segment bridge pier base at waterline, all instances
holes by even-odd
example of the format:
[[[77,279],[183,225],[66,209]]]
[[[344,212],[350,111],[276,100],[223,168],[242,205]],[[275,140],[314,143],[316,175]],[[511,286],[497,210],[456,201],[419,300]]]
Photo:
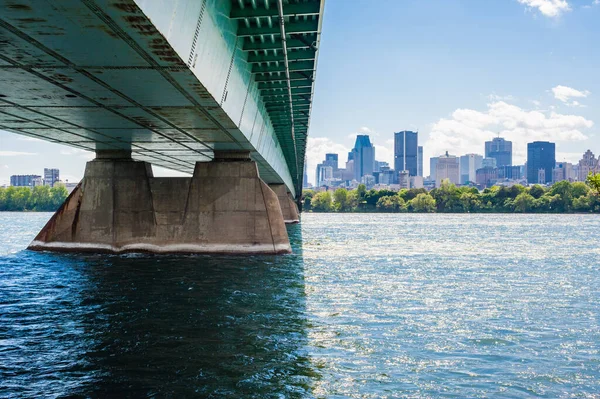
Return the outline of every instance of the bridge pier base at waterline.
[[[259,176],[257,166],[247,151],[215,152],[212,162],[197,162],[192,177],[154,177],[149,163],[132,160],[130,151],[107,151],[96,151],[96,158],[87,163],[83,179],[30,245],[28,249],[70,252],[105,252],[112,253],[135,252],[168,253],[280,254],[291,252],[281,201],[288,219],[298,221],[297,212],[295,218],[288,201],[283,201]]]

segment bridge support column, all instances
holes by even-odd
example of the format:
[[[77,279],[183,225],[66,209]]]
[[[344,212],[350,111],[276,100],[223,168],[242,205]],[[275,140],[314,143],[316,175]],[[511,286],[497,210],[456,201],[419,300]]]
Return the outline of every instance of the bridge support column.
[[[269,184],[270,188],[274,191],[277,196],[280,205],[284,220],[286,224],[292,224],[299,223],[299,214],[297,206],[284,184]]]
[[[83,181],[72,193],[31,244],[29,248],[35,250],[106,252],[117,253],[125,252],[267,254],[290,253],[291,249],[277,196],[259,177],[256,165],[249,157],[249,152],[216,152],[213,162],[197,163],[192,178],[153,178],[150,164],[131,160],[129,152],[101,151],[93,161],[88,162]]]

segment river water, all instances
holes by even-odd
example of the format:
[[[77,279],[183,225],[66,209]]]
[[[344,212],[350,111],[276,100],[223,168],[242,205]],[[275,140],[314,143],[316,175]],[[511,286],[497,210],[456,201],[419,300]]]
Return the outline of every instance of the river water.
[[[39,213],[0,213],[0,398],[148,397],[269,398],[526,398],[600,398],[600,217],[589,215],[463,215],[304,214],[302,223],[288,228],[295,254],[287,256],[242,257],[60,254],[38,253],[23,250],[51,215]]]

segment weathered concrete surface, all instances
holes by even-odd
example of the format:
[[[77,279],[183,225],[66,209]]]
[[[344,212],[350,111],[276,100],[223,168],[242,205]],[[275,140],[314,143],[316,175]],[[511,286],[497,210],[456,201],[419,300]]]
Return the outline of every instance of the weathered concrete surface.
[[[280,205],[284,220],[286,224],[294,224],[299,223],[299,214],[298,209],[295,202],[292,200],[291,195],[284,184],[270,184],[269,187],[274,191],[278,198],[279,204]]]
[[[259,178],[256,164],[248,159],[221,159],[208,163],[197,163],[192,178],[153,178],[150,164],[124,159],[98,159],[87,163],[84,181],[72,193],[31,244],[29,248],[36,250],[110,252],[203,253],[264,254],[290,253],[291,249],[277,195]]]

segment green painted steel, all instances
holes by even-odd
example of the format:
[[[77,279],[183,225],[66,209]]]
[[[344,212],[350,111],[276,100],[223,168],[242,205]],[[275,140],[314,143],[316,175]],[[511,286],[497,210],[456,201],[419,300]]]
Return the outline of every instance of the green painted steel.
[[[261,177],[268,183],[285,183],[292,193],[300,193],[314,85],[324,0],[240,0],[61,0],[39,2],[23,0],[0,0],[3,11],[0,22],[0,128],[58,143],[62,143],[85,149],[130,149],[135,158],[173,169],[191,172],[196,161],[210,161],[214,150],[249,150],[259,166]]]

